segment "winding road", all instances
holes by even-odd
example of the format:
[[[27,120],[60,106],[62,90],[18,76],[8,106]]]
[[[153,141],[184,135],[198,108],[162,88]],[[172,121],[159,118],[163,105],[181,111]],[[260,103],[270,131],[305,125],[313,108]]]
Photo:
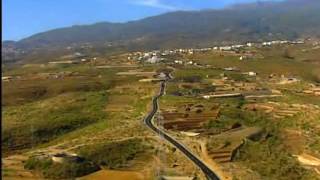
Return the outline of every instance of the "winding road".
[[[153,105],[153,107],[151,111],[144,120],[144,123],[152,130],[165,139],[173,145],[183,153],[201,169],[206,176],[207,179],[212,180],[218,180],[220,179],[211,169],[207,167],[207,165],[180,143],[165,132],[160,129],[153,124],[153,119],[159,107],[158,102],[158,100],[164,93],[166,85],[166,81],[162,81],[160,85],[160,90],[159,94],[154,97],[152,101]]]

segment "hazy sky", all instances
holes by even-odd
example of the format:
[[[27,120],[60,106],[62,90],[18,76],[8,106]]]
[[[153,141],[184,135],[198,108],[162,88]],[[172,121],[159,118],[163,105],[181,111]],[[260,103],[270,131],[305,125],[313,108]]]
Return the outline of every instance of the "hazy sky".
[[[234,3],[250,2],[254,2],[258,0],[3,0],[3,20],[3,29],[2,34],[4,40],[18,40],[36,33],[56,28],[80,24],[88,24],[103,21],[118,22],[122,22],[139,19],[145,17],[159,14],[170,11],[181,10],[193,10],[215,8],[221,8]]]

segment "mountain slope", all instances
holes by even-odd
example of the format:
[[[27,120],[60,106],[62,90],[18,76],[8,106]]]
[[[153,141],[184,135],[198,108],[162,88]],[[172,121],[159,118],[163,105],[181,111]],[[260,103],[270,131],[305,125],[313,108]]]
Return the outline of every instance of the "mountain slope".
[[[169,13],[126,23],[99,23],[91,25],[75,26],[53,30],[37,34],[15,43],[17,47],[27,49],[61,47],[86,43],[90,43],[99,46],[103,45],[107,42],[117,46],[125,47],[127,50],[150,49],[201,46],[206,46],[218,43],[225,42],[258,41],[276,39],[292,39],[309,36],[320,36],[320,0],[288,0],[283,2],[275,2],[244,4],[235,6],[221,10],[191,11],[182,11]]]

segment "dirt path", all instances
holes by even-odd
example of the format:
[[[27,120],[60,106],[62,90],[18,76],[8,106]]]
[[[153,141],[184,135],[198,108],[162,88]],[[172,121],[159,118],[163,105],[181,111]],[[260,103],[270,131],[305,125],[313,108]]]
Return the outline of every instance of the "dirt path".
[[[142,173],[134,171],[124,171],[106,170],[101,170],[86,176],[77,179],[82,180],[107,180],[105,179],[112,180],[144,180],[146,179]]]
[[[320,168],[320,159],[317,158],[313,156],[303,153],[304,154],[298,155],[296,156],[300,163],[305,164],[303,165],[314,166],[319,166]]]
[[[28,156],[22,155],[15,155],[2,159],[2,178],[6,180],[18,180],[22,179],[25,180],[29,180],[42,179],[29,171],[24,169],[24,165],[23,162],[28,159]]]
[[[231,180],[232,178],[232,176],[231,175],[227,173],[222,170],[220,165],[213,161],[208,154],[208,152],[206,146],[206,142],[204,141],[199,141],[201,149],[201,157],[213,171],[217,173],[221,179],[222,180]]]

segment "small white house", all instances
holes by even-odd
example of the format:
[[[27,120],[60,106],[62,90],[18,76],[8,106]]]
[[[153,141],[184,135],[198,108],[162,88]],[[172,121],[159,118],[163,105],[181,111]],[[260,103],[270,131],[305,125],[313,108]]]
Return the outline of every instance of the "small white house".
[[[273,44],[270,42],[263,42],[262,45],[265,46],[271,46]]]
[[[252,71],[251,72],[247,72],[243,73],[242,74],[250,76],[257,76],[257,73]]]
[[[232,50],[232,47],[230,46],[226,46],[218,48],[223,51],[228,51]]]
[[[223,69],[226,71],[235,71],[237,69],[234,67],[228,67]]]
[[[156,56],[154,56],[150,58],[146,61],[153,64],[155,63],[158,63],[161,59]]]
[[[256,76],[258,74],[255,72],[248,72],[248,75],[251,76]]]
[[[193,61],[191,61],[187,62],[188,65],[192,65],[193,63]]]
[[[244,47],[243,45],[232,45],[231,47],[234,49],[238,49]]]
[[[175,64],[183,64],[183,61],[179,60],[175,60],[175,62],[174,60]]]
[[[144,56],[145,58],[150,57],[150,53],[144,53]]]
[[[2,81],[9,81],[13,79],[13,77],[9,76],[2,76]]]

